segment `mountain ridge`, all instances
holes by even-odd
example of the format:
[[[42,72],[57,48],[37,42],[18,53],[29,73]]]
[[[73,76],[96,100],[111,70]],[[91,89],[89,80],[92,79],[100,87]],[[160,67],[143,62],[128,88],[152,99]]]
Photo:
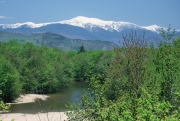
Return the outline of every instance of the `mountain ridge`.
[[[106,21],[95,18],[90,18],[82,16],[78,16],[69,20],[66,20],[55,22],[42,23],[36,24],[32,22],[19,23],[13,24],[0,24],[0,26],[2,29],[6,29],[10,28],[14,29],[15,28],[20,28],[20,27],[25,25],[31,28],[37,28],[45,26],[52,24],[66,24],[80,27],[88,29],[88,28],[92,28],[93,26],[97,26],[103,28],[105,30],[111,31],[113,30],[117,31],[121,31],[121,28],[124,26],[131,28],[131,27],[138,28],[142,28],[153,31],[157,32],[160,28],[164,28],[166,27],[161,27],[156,25],[144,26],[139,26],[133,23],[121,21]]]
[[[109,41],[119,45],[119,42],[123,43],[123,39],[122,35],[128,34],[134,31],[139,35],[145,33],[145,37],[149,39],[149,43],[154,42],[152,43],[156,43],[156,41],[158,41],[162,40],[162,38],[158,31],[162,28],[165,30],[167,29],[162,27],[156,25],[146,26],[139,26],[135,24],[128,22],[118,21],[120,22],[110,21],[105,21],[95,18],[91,18],[80,16],[68,20],[67,20],[56,22],[43,23],[35,24],[31,22],[12,24],[0,24],[0,30],[17,33],[30,34],[40,33],[44,33],[48,32],[62,35],[72,39],[94,40],[98,40]],[[180,31],[176,31],[179,33],[175,35],[180,35]]]
[[[2,42],[6,42],[11,40],[15,40],[21,43],[25,43],[29,42],[39,46],[41,46],[45,45],[50,47],[54,47],[65,51],[74,50],[78,50],[80,46],[85,46],[83,47],[87,50],[111,50],[118,47],[119,46],[111,42],[106,41],[94,40],[90,40],[72,39],[68,38],[62,35],[52,33],[46,32],[48,33],[44,33],[28,34],[14,33],[2,31],[0,31],[0,41]]]

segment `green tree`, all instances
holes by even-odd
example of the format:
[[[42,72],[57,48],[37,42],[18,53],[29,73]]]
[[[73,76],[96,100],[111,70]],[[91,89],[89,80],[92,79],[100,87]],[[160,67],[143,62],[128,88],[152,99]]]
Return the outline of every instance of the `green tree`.
[[[157,73],[159,77],[158,80],[160,83],[161,92],[160,93],[160,100],[164,100],[170,102],[170,104],[174,107],[172,107],[170,112],[168,113],[172,114],[174,110],[175,110],[178,108],[176,98],[177,94],[176,93],[180,91],[179,88],[180,88],[179,81],[179,76],[180,72],[179,68],[180,68],[179,62],[179,58],[177,58],[177,55],[179,55],[179,51],[174,49],[178,44],[177,43],[173,38],[173,36],[175,32],[175,30],[171,30],[170,25],[166,32],[164,29],[160,30],[160,33],[163,39],[163,40],[160,44],[159,42],[159,46],[154,53],[155,56],[153,61],[155,66],[156,66],[156,73]],[[176,45],[174,44],[176,43]]]
[[[9,61],[4,58],[6,57],[0,56],[0,83],[1,81],[0,86],[0,90],[2,90],[2,100],[5,102],[11,102],[20,95],[21,91],[21,84],[19,78],[20,80],[20,77],[18,71],[11,65]]]
[[[78,53],[82,53],[86,51],[85,50],[84,46],[80,46]]]
[[[85,93],[81,98],[74,106],[70,104],[67,106],[71,111],[67,113],[70,121],[78,120],[99,121],[133,121],[140,120],[149,121],[158,120],[156,121],[165,120],[170,121],[179,119],[179,113],[177,110],[170,114],[168,114],[172,108],[172,104],[167,100],[160,100],[159,94],[161,93],[161,87],[159,90],[159,83],[160,75],[156,74],[156,65],[154,65],[152,56],[150,52],[156,49],[152,48],[148,49],[147,46],[147,40],[142,36],[138,36],[133,32],[128,36],[124,36],[124,42],[122,47],[118,49],[115,49],[116,56],[115,57],[107,71],[108,75],[106,80],[102,84],[97,76],[93,76],[90,83],[91,87],[89,92],[85,92]]]
[[[69,60],[69,58],[66,52],[63,52],[57,49],[44,46],[40,47],[41,46],[36,46],[31,43],[21,44],[14,40],[9,42],[0,44],[1,48],[0,49],[1,58],[0,56],[0,77],[1,81],[0,84],[0,88],[3,92],[2,95],[5,96],[5,92],[6,94],[6,100],[13,101],[14,98],[18,96],[19,92],[24,93],[51,93],[56,91],[61,88],[68,86],[71,81],[72,81],[74,77],[74,73],[72,69],[74,68],[71,60],[71,65]],[[11,91],[15,89],[18,84],[19,83],[20,83],[16,90],[12,93],[11,94],[7,94],[7,92],[11,90]],[[7,87],[9,90],[4,91]],[[17,95],[16,91],[19,90]],[[14,85],[15,86],[10,86],[10,85]],[[14,81],[12,81],[13,79],[14,77]]]
[[[117,95],[118,93],[120,90],[124,92],[124,93],[128,93],[131,99],[141,98],[141,87],[144,86],[147,61],[148,54],[147,49],[147,39],[145,39],[145,35],[144,34],[139,36],[135,33],[137,32],[133,32],[128,35],[123,36],[124,40],[123,44],[121,48],[115,49],[116,56],[112,63],[113,64],[109,67],[108,76],[109,74],[108,79],[111,86],[109,87],[113,88],[114,91],[111,93],[115,94],[113,97],[117,96],[118,97],[121,95]],[[123,93],[119,93],[120,94],[122,94]]]

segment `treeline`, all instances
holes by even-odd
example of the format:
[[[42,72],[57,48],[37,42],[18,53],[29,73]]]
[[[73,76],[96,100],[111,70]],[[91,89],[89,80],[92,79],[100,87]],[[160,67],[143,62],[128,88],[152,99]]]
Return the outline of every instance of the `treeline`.
[[[25,44],[21,44],[15,41],[11,41],[6,43],[0,43],[0,90],[2,90],[2,97],[3,101],[8,102],[12,101],[22,93],[49,93],[56,92],[57,90],[67,86],[73,81],[90,81],[91,91],[86,92],[77,103],[78,104],[66,106],[73,112],[68,112],[69,120],[81,120],[104,121],[135,121],[139,120],[150,121],[161,121],[159,120],[175,121],[180,119],[180,49],[180,38],[173,39],[174,32],[170,28],[166,31],[162,30],[160,32],[164,41],[157,43],[158,46],[148,45],[148,41],[145,37],[145,34],[140,36],[133,32],[123,36],[124,40],[120,48],[117,48],[112,51],[86,51],[82,45],[78,51],[64,52],[55,48],[49,48],[45,46],[40,47],[29,43]]]
[[[4,102],[11,102],[21,94],[32,93],[40,93],[44,94],[56,92],[58,90],[69,85],[73,81],[89,81],[92,75],[99,74],[103,75],[104,71],[104,66],[110,62],[110,58],[114,55],[112,51],[84,51],[83,45],[79,51],[72,51],[66,52],[59,50],[55,48],[51,48],[44,46],[36,46],[30,43],[25,44],[21,44],[14,40],[10,41],[11,42],[0,43],[0,89],[2,93],[1,97]]]
[[[72,111],[67,113],[70,121],[79,120],[102,121],[178,121],[180,118],[180,51],[180,38],[173,39],[174,32],[169,28],[167,31],[161,30],[160,33],[163,39],[161,42],[157,43],[158,47],[153,45],[147,45],[148,41],[145,37],[145,35],[137,35],[136,32],[133,32],[123,36],[124,42],[121,47],[114,50],[115,54],[112,60],[110,65],[106,67],[106,76],[103,81],[99,79],[99,76],[91,76],[90,87],[91,85],[90,91],[84,93],[81,97],[76,104],[70,104],[66,106]]]

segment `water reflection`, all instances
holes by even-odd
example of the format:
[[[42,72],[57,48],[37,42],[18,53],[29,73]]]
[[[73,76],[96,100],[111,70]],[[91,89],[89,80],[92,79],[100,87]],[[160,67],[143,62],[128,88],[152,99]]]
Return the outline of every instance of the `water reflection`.
[[[49,94],[50,97],[46,100],[45,101],[41,100],[37,100],[36,102],[32,103],[19,104],[15,104],[11,105],[11,113],[35,113],[39,112],[54,111],[63,111],[67,110],[65,106],[68,103],[66,102],[74,103],[80,97],[84,90],[87,90],[89,82],[75,82],[68,88],[64,89],[59,92],[53,94]]]

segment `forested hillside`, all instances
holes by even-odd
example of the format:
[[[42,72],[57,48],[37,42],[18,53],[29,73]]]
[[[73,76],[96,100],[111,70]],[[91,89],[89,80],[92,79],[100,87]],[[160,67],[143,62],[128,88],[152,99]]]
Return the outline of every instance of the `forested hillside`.
[[[63,51],[78,50],[80,46],[84,46],[86,49],[87,50],[111,50],[116,47],[118,47],[117,45],[111,42],[106,41],[94,40],[89,40],[75,39],[71,39],[61,35],[57,34],[49,33],[45,33],[29,34],[11,33],[10,32],[0,31],[0,40],[1,42],[5,42],[9,41],[13,39],[18,41],[22,43],[25,43],[29,42],[39,46],[41,46],[45,45],[49,47],[54,47],[63,50]]]

